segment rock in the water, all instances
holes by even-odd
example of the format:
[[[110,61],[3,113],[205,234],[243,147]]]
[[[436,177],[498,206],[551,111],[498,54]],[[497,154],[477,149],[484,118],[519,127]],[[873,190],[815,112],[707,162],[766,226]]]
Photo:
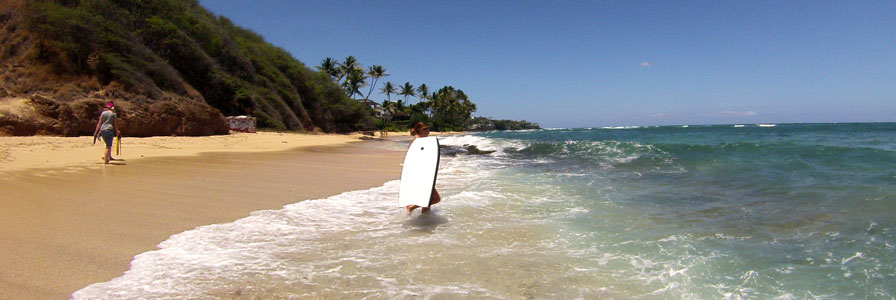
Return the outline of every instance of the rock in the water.
[[[467,150],[467,154],[474,155],[487,155],[495,152],[497,151],[490,150],[492,151],[487,151],[478,149],[478,147],[474,145],[465,145],[465,149]]]

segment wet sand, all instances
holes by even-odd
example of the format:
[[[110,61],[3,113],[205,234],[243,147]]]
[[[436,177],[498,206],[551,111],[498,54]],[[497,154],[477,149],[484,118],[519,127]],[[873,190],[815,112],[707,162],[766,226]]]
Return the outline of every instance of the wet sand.
[[[129,263],[135,255],[156,249],[156,245],[174,234],[205,225],[232,221],[247,216],[252,211],[274,209],[306,199],[318,199],[348,191],[375,187],[400,176],[403,151],[385,149],[379,140],[351,143],[338,142],[332,146],[312,146],[277,152],[216,152],[187,157],[127,157],[110,165],[95,165],[102,153],[96,152],[94,163],[68,164],[68,168],[24,168],[0,170],[0,276],[0,299],[68,299],[71,293],[92,283],[111,280],[129,269]]]

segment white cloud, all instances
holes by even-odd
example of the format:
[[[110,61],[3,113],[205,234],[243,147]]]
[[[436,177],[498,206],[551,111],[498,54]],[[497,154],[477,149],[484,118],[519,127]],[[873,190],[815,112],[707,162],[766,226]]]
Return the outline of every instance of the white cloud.
[[[652,63],[648,61],[644,61],[640,63],[640,67],[643,68],[647,68],[652,66]]]
[[[663,113],[654,113],[656,114],[652,114],[651,117],[659,117],[663,116]]]
[[[719,114],[722,116],[757,116],[758,114],[757,112],[753,111],[742,111],[744,112],[738,111],[734,111],[726,110],[728,111],[723,111]]]

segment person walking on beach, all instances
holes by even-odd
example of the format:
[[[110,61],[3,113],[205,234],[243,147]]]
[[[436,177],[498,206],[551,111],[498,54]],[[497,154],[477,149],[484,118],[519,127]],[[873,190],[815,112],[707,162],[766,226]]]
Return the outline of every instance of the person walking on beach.
[[[425,137],[429,136],[430,128],[422,121],[417,123],[411,131],[411,134],[414,135],[414,139]],[[430,201],[429,206],[439,203],[441,199],[439,194],[435,188],[433,187],[431,200]],[[414,205],[409,205],[405,208],[407,209],[407,214],[409,215],[420,206]],[[422,213],[425,214],[430,211],[430,207],[422,207]]]
[[[114,139],[116,136],[120,136],[120,132],[117,125],[117,116],[114,112],[114,103],[110,101],[104,106],[104,110],[100,116],[94,134],[95,140],[98,135],[100,135],[105,143],[106,148],[104,158],[104,163],[108,164],[110,160],[114,160],[111,155],[111,151]]]

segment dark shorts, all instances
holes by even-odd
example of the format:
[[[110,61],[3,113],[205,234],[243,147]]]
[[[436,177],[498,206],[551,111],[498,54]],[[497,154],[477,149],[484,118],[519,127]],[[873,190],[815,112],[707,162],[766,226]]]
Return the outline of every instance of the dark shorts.
[[[103,131],[99,134],[103,137],[102,138],[105,143],[107,148],[111,148],[113,145],[113,141],[115,136],[115,132],[110,130],[106,130],[108,131]]]

